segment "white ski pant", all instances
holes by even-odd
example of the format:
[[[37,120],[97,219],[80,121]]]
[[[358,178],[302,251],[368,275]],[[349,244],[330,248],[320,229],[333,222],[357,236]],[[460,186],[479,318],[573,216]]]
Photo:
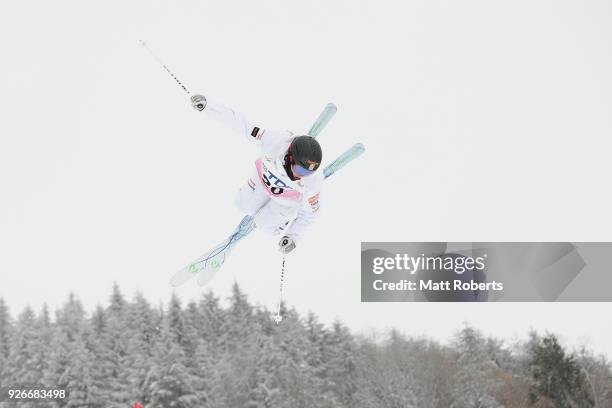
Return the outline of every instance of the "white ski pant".
[[[299,202],[292,205],[284,205],[276,200],[272,200],[260,181],[257,172],[254,172],[241,189],[236,193],[235,204],[240,210],[247,215],[253,216],[256,227],[260,230],[268,234],[273,235],[279,234],[288,228],[290,222],[296,219],[299,211]]]

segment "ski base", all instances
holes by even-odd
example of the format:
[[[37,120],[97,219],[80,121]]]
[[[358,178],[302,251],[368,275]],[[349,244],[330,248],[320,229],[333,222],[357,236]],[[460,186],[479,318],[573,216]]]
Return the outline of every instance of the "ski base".
[[[360,143],[356,143],[337,158],[331,163],[326,166],[323,171],[324,177],[326,179],[355,159],[365,152],[365,146]]]
[[[237,227],[228,238],[216,246],[211,250],[179,271],[171,278],[170,282],[173,287],[177,287],[185,283],[197,275],[197,282],[199,286],[204,286],[210,282],[226,260],[236,243],[251,233],[255,226],[251,216],[245,216]]]
[[[320,114],[315,121],[307,134],[315,139],[319,135],[322,130],[326,127],[329,122],[337,112],[337,106],[332,103],[328,103]]]

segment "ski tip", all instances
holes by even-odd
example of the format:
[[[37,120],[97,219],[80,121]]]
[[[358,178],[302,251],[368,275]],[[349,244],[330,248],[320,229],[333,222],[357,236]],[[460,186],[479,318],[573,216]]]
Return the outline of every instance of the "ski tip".
[[[334,111],[334,112],[338,110],[337,105],[331,102],[329,102],[328,104],[327,102],[326,109],[329,109]]]

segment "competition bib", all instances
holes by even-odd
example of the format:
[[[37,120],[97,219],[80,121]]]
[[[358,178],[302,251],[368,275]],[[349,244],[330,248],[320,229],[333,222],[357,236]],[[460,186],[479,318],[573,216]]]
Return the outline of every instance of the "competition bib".
[[[260,179],[269,195],[273,197],[280,197],[295,200],[300,200],[301,196],[301,192],[296,190],[288,184],[281,178],[276,169],[272,169],[269,161],[260,158],[255,163],[256,168]]]

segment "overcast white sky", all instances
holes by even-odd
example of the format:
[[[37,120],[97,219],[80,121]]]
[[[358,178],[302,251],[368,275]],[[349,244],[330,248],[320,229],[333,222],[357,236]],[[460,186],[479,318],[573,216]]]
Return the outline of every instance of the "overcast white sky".
[[[245,180],[256,154],[245,142],[191,109],[186,96],[138,43],[142,37],[192,90],[213,97],[272,127],[304,132],[328,100],[337,103],[339,112],[320,138],[326,159],[332,158],[358,140],[367,146],[367,154],[328,182],[320,220],[305,243],[287,261],[286,300],[302,312],[312,310],[328,322],[337,316],[356,330],[385,329],[394,325],[410,334],[423,334],[444,340],[466,320],[488,333],[507,338],[525,335],[530,327],[558,332],[571,345],[586,343],[612,357],[612,304],[412,304],[360,304],[360,241],[612,241],[612,196],[610,189],[612,139],[612,7],[609,1],[315,1],[107,1],[101,2],[24,0],[0,5],[0,292],[15,313],[26,304],[59,306],[72,290],[90,307],[107,301],[113,280],[130,295],[140,289],[153,303],[170,296],[169,276],[226,236],[242,217],[233,206],[233,195]],[[277,298],[280,257],[274,248],[277,240],[257,234],[242,242],[209,288],[224,298],[236,279],[253,301],[273,308]],[[193,283],[176,291],[186,302],[203,292]]]

